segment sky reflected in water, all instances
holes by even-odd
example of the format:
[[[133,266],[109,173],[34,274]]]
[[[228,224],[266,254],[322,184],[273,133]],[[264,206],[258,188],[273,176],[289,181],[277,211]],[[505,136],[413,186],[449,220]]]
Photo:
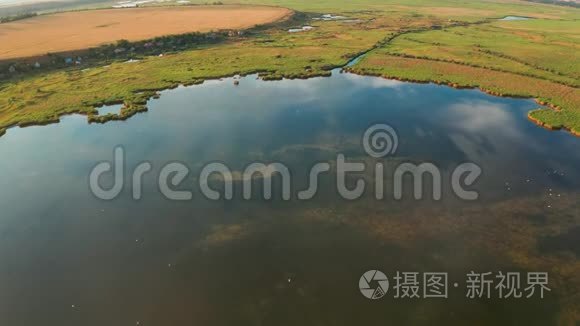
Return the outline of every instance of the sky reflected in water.
[[[526,113],[538,106],[531,100],[492,97],[476,90],[460,90],[429,84],[414,84],[377,78],[335,73],[331,78],[262,82],[254,76],[243,77],[238,87],[229,79],[164,91],[159,99],[149,101],[149,111],[122,122],[88,125],[84,116],[67,116],[57,125],[10,130],[0,140],[2,181],[0,189],[0,325],[39,325],[162,325],[185,324],[214,325],[273,325],[324,324],[341,325],[384,322],[424,325],[435,324],[512,323],[516,313],[527,324],[547,324],[569,317],[579,299],[574,289],[580,289],[578,244],[569,240],[580,223],[578,196],[580,188],[580,140],[563,132],[549,132],[527,121]],[[166,162],[181,161],[193,171],[183,188],[195,189],[195,176],[207,162],[221,161],[236,171],[255,161],[281,161],[291,167],[296,184],[306,183],[308,167],[342,153],[352,159],[369,159],[360,144],[363,131],[374,123],[387,123],[397,130],[400,148],[390,161],[433,162],[446,173],[462,162],[476,162],[485,172],[475,187],[482,197],[476,202],[460,202],[447,191],[441,202],[404,200],[377,201],[367,196],[352,203],[337,199],[331,177],[322,181],[321,193],[311,201],[204,201],[197,192],[191,202],[170,202],[159,193],[154,175]],[[357,290],[358,279],[365,270],[379,268],[386,272],[443,270],[460,279],[469,270],[517,270],[549,269],[555,280],[553,295],[544,301],[465,301],[465,293],[454,289],[448,301],[366,301]],[[94,164],[111,159],[117,145],[125,147],[129,169],[144,161],[151,162],[155,170],[146,178],[142,201],[132,201],[128,186],[118,198],[106,203],[91,196],[87,178]],[[536,241],[546,244],[539,251]]]

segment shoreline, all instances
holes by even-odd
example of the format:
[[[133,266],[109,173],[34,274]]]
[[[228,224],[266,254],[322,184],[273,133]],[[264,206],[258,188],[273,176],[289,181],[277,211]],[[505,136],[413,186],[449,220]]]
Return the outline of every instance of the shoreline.
[[[331,77],[336,69],[361,76],[376,77],[413,83],[431,83],[458,89],[477,89],[491,96],[532,99],[543,107],[528,112],[528,118],[537,125],[550,130],[565,130],[575,136],[580,136],[580,131],[565,126],[575,124],[574,117],[563,116],[571,110],[575,115],[575,102],[562,102],[560,88],[553,89],[552,84],[564,87],[577,87],[539,78],[546,90],[555,90],[554,94],[540,89],[505,87],[505,83],[497,81],[478,78],[477,74],[480,70],[513,75],[518,77],[517,81],[524,83],[533,82],[537,77],[481,67],[476,65],[444,60],[427,60],[434,68],[437,63],[463,66],[477,69],[473,71],[465,71],[458,75],[450,74],[447,80],[445,74],[425,75],[413,78],[413,71],[405,70],[395,72],[385,72],[389,64],[380,64],[375,69],[364,66],[364,58],[404,34],[422,32],[441,28],[437,25],[420,27],[410,30],[400,30],[378,39],[373,43],[349,53],[344,53],[339,60],[319,60],[315,65],[305,61],[303,66],[291,66],[287,69],[278,70],[278,63],[270,63],[270,67],[262,63],[256,64],[236,65],[234,69],[223,69],[214,73],[205,71],[196,76],[174,74],[173,78],[156,78],[149,89],[144,83],[130,87],[123,93],[117,93],[110,91],[111,95],[107,100],[101,100],[96,96],[91,99],[77,100],[73,103],[48,106],[43,115],[27,116],[17,114],[6,120],[9,125],[0,125],[0,136],[4,135],[7,128],[18,127],[39,126],[59,122],[60,117],[71,114],[81,114],[87,116],[88,123],[105,123],[109,121],[124,121],[138,113],[147,111],[147,101],[159,96],[159,92],[182,86],[198,85],[206,81],[232,77],[238,75],[244,76],[257,73],[261,81],[274,81],[286,79],[307,79],[319,77]],[[115,104],[123,104],[120,113],[99,116],[96,108]],[[471,22],[451,22],[448,27],[458,27],[488,23],[490,19]],[[289,14],[277,21],[273,26],[284,23],[300,12],[289,9]],[[230,57],[226,56],[220,59],[224,62],[233,62],[238,59],[239,52],[234,51]],[[402,59],[423,60],[417,57],[388,54]],[[33,104],[45,91],[38,87],[37,92],[41,94],[30,100]],[[269,54],[278,59],[289,56],[275,53]],[[561,116],[551,115],[547,110],[562,112]],[[544,109],[542,116],[538,117],[533,115]],[[546,97],[562,106],[547,102]],[[548,123],[547,121],[562,123],[562,126]],[[167,52],[165,57],[174,56],[173,52]],[[191,71],[191,65],[184,65],[187,71]],[[308,19],[309,16],[302,16],[298,19]],[[77,70],[70,70],[71,75]],[[250,45],[252,40],[246,40]],[[205,66],[199,70],[206,70]]]
[[[434,84],[459,89],[476,89],[491,96],[508,98],[527,99],[531,99],[540,105],[542,105],[557,112],[562,110],[557,106],[534,97],[525,96],[514,94],[500,93],[483,88],[479,86],[467,85],[463,85],[458,83],[446,82],[435,80],[420,80],[409,78],[390,76],[386,76],[382,74],[363,73],[345,68],[344,70],[350,73],[362,76],[367,76],[381,78],[389,80],[395,80],[403,82],[407,82],[421,84]],[[580,132],[564,126],[553,126],[549,124],[531,116],[532,113],[538,110],[542,110],[542,108],[537,108],[537,109],[529,111],[527,115],[529,120],[538,126],[553,131],[561,131],[563,130],[576,137],[580,137]]]

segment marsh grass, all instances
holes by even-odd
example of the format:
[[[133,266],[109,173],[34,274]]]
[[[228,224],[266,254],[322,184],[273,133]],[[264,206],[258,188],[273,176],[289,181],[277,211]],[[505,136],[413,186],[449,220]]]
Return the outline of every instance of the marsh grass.
[[[538,103],[547,107],[529,112],[529,119],[541,126],[554,130],[565,129],[578,136],[580,132],[580,66],[579,47],[576,40],[580,37],[580,32],[575,21],[536,19],[527,21],[507,22],[495,22],[401,34],[367,56],[356,65],[347,69],[351,72],[417,82],[431,82],[458,87],[480,88],[491,95],[535,98]]]
[[[208,79],[216,79],[233,75],[259,73],[264,80],[273,80],[285,78],[307,78],[319,76],[329,76],[331,69],[341,66],[358,53],[374,46],[388,31],[384,29],[365,29],[364,25],[354,29],[344,29],[342,24],[337,22],[324,22],[316,31],[290,36],[284,29],[286,24],[259,31],[255,35],[219,44],[204,45],[192,50],[157,56],[143,57],[141,61],[126,64],[119,62],[89,69],[72,68],[40,75],[24,76],[20,80],[4,83],[0,98],[0,127],[19,125],[41,124],[63,114],[78,113],[89,115],[90,121],[95,122],[127,118],[136,113],[144,111],[141,107],[156,91],[184,85],[198,84]],[[104,105],[125,103],[125,110],[119,115],[96,117],[95,108]]]

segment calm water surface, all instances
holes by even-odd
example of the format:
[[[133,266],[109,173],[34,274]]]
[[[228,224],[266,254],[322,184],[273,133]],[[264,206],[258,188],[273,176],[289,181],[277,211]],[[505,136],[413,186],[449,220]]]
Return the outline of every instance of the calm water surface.
[[[291,81],[261,82],[254,76],[243,77],[238,87],[229,79],[165,91],[159,99],[149,101],[149,111],[122,122],[88,126],[84,116],[68,116],[58,125],[9,130],[0,140],[0,208],[0,325],[251,325],[476,324],[546,325],[573,320],[570,313],[579,306],[580,272],[578,229],[580,225],[580,140],[563,132],[549,132],[527,121],[526,113],[537,106],[530,100],[491,97],[476,90],[460,90],[434,85],[422,85],[337,73],[333,77]],[[442,201],[376,200],[370,195],[352,202],[338,199],[331,174],[322,180],[320,193],[311,201],[254,200],[206,201],[196,191],[196,175],[205,163],[219,161],[238,171],[253,161],[282,161],[292,169],[295,187],[306,183],[308,169],[314,162],[332,160],[340,151],[350,159],[369,159],[359,144],[365,128],[375,123],[387,123],[397,130],[400,145],[396,155],[387,159],[388,164],[406,161],[435,163],[446,175],[458,164],[469,161],[479,164],[485,171],[475,186],[481,198],[474,202],[461,202],[445,188]],[[394,299],[392,289],[383,300],[369,301],[359,293],[358,278],[368,269],[381,269],[390,277],[397,271],[449,271],[449,300]],[[552,291],[542,300],[466,299],[465,272],[473,271],[550,271]],[[91,168],[99,162],[112,160],[113,149],[120,144],[125,148],[128,169],[148,160],[155,170],[146,176],[143,200],[133,201],[128,186],[115,201],[100,201],[90,194],[88,178]],[[193,171],[180,189],[194,190],[193,201],[170,202],[158,192],[155,176],[162,165],[178,160]]]

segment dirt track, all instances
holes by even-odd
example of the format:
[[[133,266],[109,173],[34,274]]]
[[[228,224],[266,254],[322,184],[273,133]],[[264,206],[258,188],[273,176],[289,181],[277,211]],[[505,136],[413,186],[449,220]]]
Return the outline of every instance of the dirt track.
[[[279,20],[290,14],[290,10],[282,8],[259,6],[183,6],[181,7],[165,7],[97,10],[61,13],[36,17],[8,23],[0,24],[0,60],[44,55],[49,52],[53,53],[85,49],[113,42],[122,39],[133,41],[142,40],[164,35],[181,34],[189,32],[204,32],[221,29],[242,29]]]

